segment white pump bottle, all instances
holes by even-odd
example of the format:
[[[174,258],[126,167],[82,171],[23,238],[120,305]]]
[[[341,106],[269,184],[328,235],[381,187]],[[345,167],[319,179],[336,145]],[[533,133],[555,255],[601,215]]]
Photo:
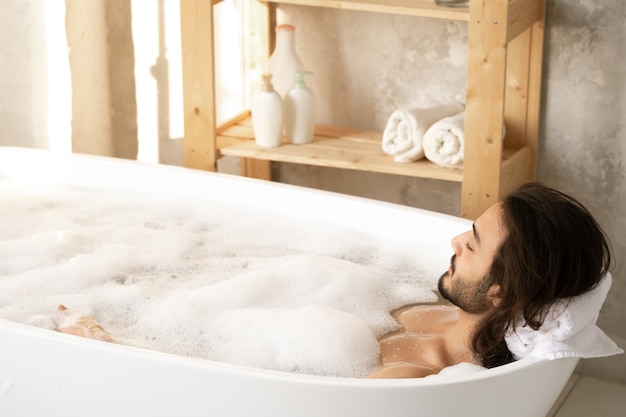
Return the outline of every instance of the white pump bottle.
[[[252,121],[255,140],[256,144],[261,147],[275,147],[281,144],[283,129],[283,105],[280,95],[275,91],[271,82],[272,74],[262,74],[263,83],[261,89],[253,98],[251,104]]]
[[[314,93],[305,85],[304,76],[313,73],[306,71],[297,71],[294,85],[285,97],[285,101],[284,105],[285,111],[285,131],[288,142],[296,144],[304,144],[313,142],[316,119],[316,99]]]

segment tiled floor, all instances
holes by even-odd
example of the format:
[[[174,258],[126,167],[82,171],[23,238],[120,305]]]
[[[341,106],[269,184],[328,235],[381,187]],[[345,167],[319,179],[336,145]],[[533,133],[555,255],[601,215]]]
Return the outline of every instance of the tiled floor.
[[[569,392],[564,398],[560,404],[557,404],[549,415],[551,417],[626,417],[626,384],[615,382],[574,374],[570,380],[569,385],[565,388],[572,387]]]

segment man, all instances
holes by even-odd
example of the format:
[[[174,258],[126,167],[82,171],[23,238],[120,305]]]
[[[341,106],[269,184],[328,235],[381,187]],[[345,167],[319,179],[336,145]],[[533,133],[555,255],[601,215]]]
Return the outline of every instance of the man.
[[[381,378],[419,377],[437,373],[445,367],[464,362],[474,363],[487,367],[495,367],[514,360],[506,345],[505,336],[509,329],[514,330],[519,319],[535,330],[541,326],[550,306],[559,299],[577,296],[594,288],[608,271],[611,261],[609,246],[604,233],[588,211],[576,200],[553,189],[535,183],[525,185],[490,208],[476,220],[471,230],[452,239],[453,254],[449,269],[440,278],[438,288],[442,296],[458,308],[418,306],[395,315],[405,331],[381,338],[381,367],[369,376]]]
[[[437,373],[446,367],[464,362],[493,367],[514,361],[505,341],[506,331],[515,329],[519,319],[535,330],[540,327],[549,308],[559,299],[577,296],[594,288],[608,271],[612,259],[607,240],[598,224],[584,207],[574,199],[553,189],[534,183],[525,185],[490,208],[474,222],[472,229],[454,238],[451,242],[454,254],[448,269],[439,279],[438,288],[443,298],[449,301],[453,306],[438,305],[409,307],[393,313],[404,330],[380,338],[381,366],[369,377],[384,378],[420,377]],[[82,316],[59,325],[59,331],[106,340],[110,340],[99,325],[87,317]],[[60,305],[59,312],[60,320],[71,316],[69,311]]]

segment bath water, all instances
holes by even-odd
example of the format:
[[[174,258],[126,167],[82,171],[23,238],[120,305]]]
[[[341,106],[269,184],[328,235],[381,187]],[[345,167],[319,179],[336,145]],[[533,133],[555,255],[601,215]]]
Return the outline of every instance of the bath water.
[[[257,210],[253,205],[243,207],[177,196],[95,190],[0,179],[0,318],[53,330],[56,326],[56,306],[61,304],[95,318],[119,343],[176,354],[278,370],[330,376],[361,377],[378,366],[378,337],[398,327],[389,312],[411,303],[436,302],[436,280],[446,265],[431,265],[431,242],[424,240],[396,241],[318,221],[308,222]]]

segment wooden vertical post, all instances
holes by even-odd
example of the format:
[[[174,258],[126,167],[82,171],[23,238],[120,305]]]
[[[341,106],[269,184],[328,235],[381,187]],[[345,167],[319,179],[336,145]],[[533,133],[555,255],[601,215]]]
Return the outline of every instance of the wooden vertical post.
[[[215,171],[217,158],[216,137],[215,91],[214,76],[213,1],[207,0],[180,0],[182,65],[184,118],[184,159],[186,167]]]
[[[544,40],[545,12],[546,4],[545,0],[538,0],[539,6],[537,21],[530,28],[529,76],[528,89],[528,112],[525,144],[530,146],[537,155],[538,148],[541,111],[542,72],[543,68]],[[531,181],[536,179],[536,157],[534,157],[531,169]]]
[[[462,186],[461,217],[475,219],[491,205],[498,201],[501,175],[502,136],[507,56],[507,22],[508,0],[470,1],[470,18],[468,32],[468,63],[466,113],[465,129],[466,133],[464,175]]]
[[[526,7],[520,14],[532,22],[526,28],[509,42],[507,60],[507,85],[505,105],[505,117],[507,128],[506,145],[510,148],[519,149],[527,147],[531,150],[530,156],[525,163],[518,166],[518,173],[509,172],[503,173],[499,194],[503,197],[524,183],[535,180],[536,176],[536,157],[538,145],[543,49],[543,31],[545,7],[545,0],[537,0],[533,2],[527,1]]]

